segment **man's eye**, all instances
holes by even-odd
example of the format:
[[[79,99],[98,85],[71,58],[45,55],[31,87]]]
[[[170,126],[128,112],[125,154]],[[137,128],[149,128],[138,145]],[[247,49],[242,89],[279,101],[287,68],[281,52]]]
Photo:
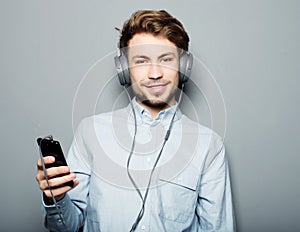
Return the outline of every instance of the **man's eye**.
[[[145,64],[147,62],[146,59],[139,59],[135,61],[135,64]]]
[[[173,58],[171,57],[166,57],[162,58],[161,62],[166,63],[174,61],[173,60]]]

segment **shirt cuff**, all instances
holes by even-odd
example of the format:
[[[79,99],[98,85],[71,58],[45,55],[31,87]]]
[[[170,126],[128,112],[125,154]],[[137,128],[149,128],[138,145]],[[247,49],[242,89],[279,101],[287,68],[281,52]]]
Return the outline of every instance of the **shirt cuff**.
[[[43,192],[42,203],[43,201],[43,206],[46,208],[56,208],[56,207],[52,199],[53,198],[46,197],[46,196]],[[65,204],[65,202],[69,199],[68,194],[65,194],[61,199],[57,200],[56,201],[58,206],[66,205]]]

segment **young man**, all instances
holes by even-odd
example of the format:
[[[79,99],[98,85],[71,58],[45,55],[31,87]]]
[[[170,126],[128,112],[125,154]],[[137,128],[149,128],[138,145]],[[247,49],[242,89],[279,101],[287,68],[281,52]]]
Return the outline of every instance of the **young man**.
[[[176,98],[176,93],[182,94],[183,85],[187,79],[192,60],[188,50],[189,38],[181,23],[165,11],[138,11],[124,24],[120,39],[121,54],[115,58],[119,77],[121,84],[131,89],[135,96],[126,108],[94,116],[83,120],[78,127],[68,155],[69,167],[47,168],[49,183],[45,180],[41,160],[38,160],[38,171],[36,178],[43,193],[45,226],[52,231],[77,231],[81,228],[85,231],[220,231],[235,231],[228,166],[222,139],[212,131],[192,121],[180,112]],[[58,205],[53,204],[48,184],[50,185]],[[44,161],[46,165],[54,162],[54,157],[45,157]],[[73,181],[74,187],[62,185],[69,181]]]

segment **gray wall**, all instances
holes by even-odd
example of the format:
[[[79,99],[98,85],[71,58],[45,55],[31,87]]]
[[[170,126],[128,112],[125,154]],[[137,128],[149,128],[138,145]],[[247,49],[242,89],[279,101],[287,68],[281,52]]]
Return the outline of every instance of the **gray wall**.
[[[191,37],[191,49],[195,56],[204,63],[220,89],[225,103],[227,115],[221,115],[221,121],[226,118],[226,134],[222,122],[215,129],[221,134],[225,133],[225,141],[230,161],[231,175],[238,229],[243,232],[264,231],[300,231],[300,206],[299,155],[300,145],[299,141],[300,113],[298,101],[300,40],[300,1],[283,0],[229,1],[214,0],[206,1],[138,1],[121,1],[111,0],[106,2],[94,1],[33,1],[7,1],[1,0],[0,5],[0,64],[1,152],[0,231],[43,231],[40,209],[40,194],[35,179],[37,153],[36,136],[52,134],[62,142],[65,151],[69,147],[73,134],[73,128],[81,118],[94,112],[110,110],[113,100],[108,97],[110,93],[117,97],[120,89],[115,80],[108,81],[114,72],[111,52],[115,51],[118,35],[114,29],[115,26],[121,26],[131,13],[139,9],[166,9],[183,22]],[[77,89],[81,90],[89,87],[93,90],[107,85],[94,109],[82,103],[91,98],[95,99],[94,91],[82,97]],[[102,73],[93,84],[82,81],[91,67],[101,58],[99,70],[90,72],[89,78],[94,78],[97,73]],[[195,94],[190,83],[189,91],[197,106],[204,105],[197,110],[205,112],[207,108],[201,94]],[[203,116],[203,122],[207,121],[207,116]],[[196,77],[201,75],[192,73]]]

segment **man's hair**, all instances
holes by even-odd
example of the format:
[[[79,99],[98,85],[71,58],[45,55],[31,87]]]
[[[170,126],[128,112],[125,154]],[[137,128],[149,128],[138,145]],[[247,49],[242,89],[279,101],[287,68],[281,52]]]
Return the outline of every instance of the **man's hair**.
[[[120,48],[127,47],[129,42],[135,34],[140,33],[149,33],[155,36],[162,36],[166,38],[170,41],[174,43],[177,47],[186,51],[188,50],[189,38],[187,33],[183,27],[182,23],[177,20],[177,19],[173,17],[167,12],[163,10],[157,11],[147,10],[142,11],[138,11],[132,14],[129,20],[125,21],[121,33],[119,44]]]

